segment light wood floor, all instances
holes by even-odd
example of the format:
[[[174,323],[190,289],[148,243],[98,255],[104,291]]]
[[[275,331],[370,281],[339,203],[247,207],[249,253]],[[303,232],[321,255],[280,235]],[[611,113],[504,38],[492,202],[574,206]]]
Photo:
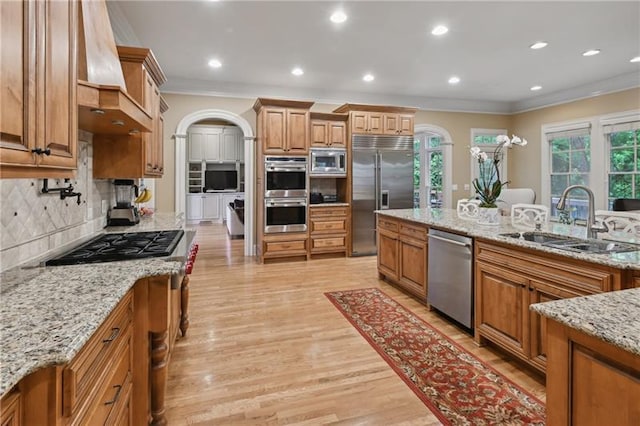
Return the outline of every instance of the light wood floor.
[[[243,256],[243,240],[229,240],[222,225],[199,225],[197,237],[200,248],[191,279],[190,326],[187,337],[179,340],[171,358],[166,405],[169,425],[205,425],[209,424],[238,425],[315,425],[319,424],[378,425],[424,425],[439,424],[437,419],[322,293],[329,291],[371,287],[379,288],[518,384],[545,401],[544,379],[490,348],[478,348],[469,336],[394,287],[378,279],[375,257],[346,258],[263,265]]]

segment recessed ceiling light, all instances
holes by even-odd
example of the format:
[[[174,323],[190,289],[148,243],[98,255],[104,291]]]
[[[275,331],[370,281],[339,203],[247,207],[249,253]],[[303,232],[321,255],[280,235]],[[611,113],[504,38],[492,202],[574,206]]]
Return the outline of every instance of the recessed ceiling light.
[[[637,56],[633,58],[629,61],[632,63],[635,63],[640,62],[640,56]]]
[[[347,20],[347,16],[343,11],[339,10],[337,11],[336,11],[331,15],[330,20],[334,23],[342,23],[346,21]]]
[[[456,76],[453,76],[449,78],[448,83],[454,85],[459,83],[460,82],[460,78]]]
[[[211,59],[208,63],[209,66],[213,68],[220,68],[222,65],[221,61],[217,59]]]
[[[530,88],[531,91],[537,91],[542,89],[542,86],[538,85],[535,85]]]
[[[535,43],[530,46],[531,49],[540,49],[545,47],[549,44],[548,43],[543,41],[540,41]]]
[[[370,82],[374,80],[376,78],[371,74],[366,74],[363,76],[363,80],[366,82]]]
[[[448,29],[446,26],[442,25],[437,25],[439,26],[434,27],[430,34],[438,36],[448,33]]]
[[[300,76],[304,74],[304,72],[301,68],[297,67],[292,69],[291,73],[296,76]]]
[[[600,50],[598,49],[592,49],[587,51],[586,51],[581,55],[586,56],[592,56],[596,55],[600,53]]]

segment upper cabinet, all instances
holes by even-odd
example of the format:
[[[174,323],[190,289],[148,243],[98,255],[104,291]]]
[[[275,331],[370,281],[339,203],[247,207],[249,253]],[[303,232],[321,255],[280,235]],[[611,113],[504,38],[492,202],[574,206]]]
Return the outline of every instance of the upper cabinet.
[[[0,178],[71,177],[77,166],[77,110],[76,67],[77,1],[4,1],[0,2],[0,163]]]
[[[262,154],[276,154],[303,155],[308,153],[310,133],[310,114],[309,109],[314,102],[305,102],[258,98],[253,108],[258,113],[258,131]]]
[[[191,162],[197,162],[201,161],[210,162],[244,162],[244,141],[243,134],[240,128],[233,126],[193,125],[188,129],[188,160]]]
[[[163,152],[163,121],[162,114],[168,107],[160,95],[159,86],[165,82],[166,78],[150,49],[145,48],[117,46],[117,48],[128,93],[134,101],[138,103],[151,119],[150,132],[131,131],[126,135],[108,135],[102,134],[94,135],[94,143],[93,170],[95,178],[124,178],[161,177],[164,171]]]
[[[324,147],[345,148],[347,144],[346,127],[348,115],[344,114],[331,114],[311,112],[311,124],[310,147]]]
[[[334,110],[335,113],[349,113],[349,126],[351,134],[393,135],[397,135],[410,136],[414,134],[414,118],[416,110],[415,108],[385,106],[350,104],[345,104]]]

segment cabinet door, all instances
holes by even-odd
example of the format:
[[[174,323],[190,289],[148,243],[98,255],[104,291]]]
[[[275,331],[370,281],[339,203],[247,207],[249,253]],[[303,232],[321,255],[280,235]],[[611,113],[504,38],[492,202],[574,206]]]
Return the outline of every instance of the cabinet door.
[[[77,1],[48,1],[37,3],[43,8],[44,30],[44,50],[39,56],[37,61],[39,70],[44,78],[37,81],[43,85],[38,87],[38,118],[44,121],[37,126],[42,135],[37,136],[38,145],[45,149],[51,149],[51,155],[38,155],[40,165],[69,169],[77,169],[77,103],[76,99],[77,87],[76,53],[77,13]]]
[[[190,162],[201,162],[203,159],[203,148],[205,137],[203,133],[199,132],[189,132],[188,151],[188,158]]]
[[[238,160],[238,151],[240,147],[241,143],[241,132],[237,129],[229,128],[225,128],[222,134],[221,139],[221,160],[228,161],[234,161]]]
[[[328,131],[329,145],[333,147],[338,147],[342,148],[346,147],[346,138],[347,140],[346,131],[346,122],[328,122]]]
[[[157,135],[158,135],[156,143],[156,157],[158,164],[159,170],[159,174],[162,175],[164,171],[164,151],[163,147],[164,143],[164,118],[161,114],[158,117],[158,131]]]
[[[195,220],[202,219],[203,213],[202,215],[203,205],[203,196],[199,195],[191,196],[187,196],[187,219],[191,220]]]
[[[309,118],[310,114],[308,110],[287,109],[287,113],[286,150],[291,154],[307,154],[309,143]]]
[[[286,132],[285,126],[286,120],[286,110],[283,108],[266,108],[262,113],[264,116],[263,127],[264,125],[263,132],[264,136],[263,141],[263,152],[268,154],[273,153],[281,153],[285,152],[286,144],[285,136]]]
[[[221,159],[220,153],[221,149],[222,129],[218,128],[212,128],[205,130],[205,134],[203,146],[203,155],[205,161],[220,161]]]
[[[203,197],[202,213],[203,211],[202,218],[204,219],[211,220],[220,219],[220,198],[219,194],[208,194]]]
[[[398,133],[399,125],[398,118],[399,118],[398,114],[383,114],[383,127],[384,125],[383,132],[384,134],[388,134],[397,135]]]
[[[369,115],[368,122],[369,122],[368,131],[369,133],[380,134],[384,134],[383,127],[384,129],[383,117],[383,113],[378,113],[372,112],[367,114]]]
[[[403,135],[414,135],[414,114],[398,114],[398,134]]]
[[[378,262],[378,271],[390,279],[397,281],[398,277],[399,245],[397,233],[389,232],[382,229],[378,231],[378,254],[377,258]]]
[[[369,123],[369,117],[368,113],[364,112],[351,112],[351,129],[352,133],[368,133]]]
[[[529,304],[528,283],[526,278],[519,275],[482,262],[476,262],[476,307],[475,311],[477,332],[490,338],[515,354],[524,358],[528,358],[529,350],[528,308]]]
[[[544,371],[546,369],[547,355],[547,346],[546,342],[547,330],[547,322],[546,318],[530,310],[530,357],[532,362],[539,368]],[[586,295],[586,293],[582,294],[577,292],[567,290],[567,289],[553,284],[536,280],[530,280],[530,304],[539,303],[555,300],[581,296]]]
[[[0,1],[0,160],[0,164],[35,164],[35,156],[31,151],[35,146],[35,116],[35,85],[28,82],[35,82],[35,60],[36,56],[35,45],[35,1]]]
[[[399,265],[399,283],[408,291],[416,295],[422,300],[426,300],[427,294],[427,259],[428,247],[426,242],[412,239],[401,236],[399,242],[399,250],[400,254]]]
[[[149,76],[146,80],[151,80],[149,85],[146,86],[145,93],[150,92],[148,99],[149,105],[144,107],[146,107],[153,120],[152,127],[152,131],[148,133],[144,133],[142,137],[145,149],[144,169],[146,174],[152,176],[160,174],[159,165],[159,154],[158,149],[162,142],[159,135],[161,124],[159,120],[160,116],[160,95],[159,91]]]
[[[325,147],[329,145],[328,134],[328,128],[329,122],[322,120],[311,120],[311,134],[310,145],[312,146]]]

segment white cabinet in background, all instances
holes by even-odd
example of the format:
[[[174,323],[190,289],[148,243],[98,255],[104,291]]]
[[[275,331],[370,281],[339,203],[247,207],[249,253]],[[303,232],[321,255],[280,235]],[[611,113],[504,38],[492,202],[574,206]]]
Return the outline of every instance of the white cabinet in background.
[[[216,193],[212,194],[203,194],[202,219],[205,220],[217,220],[221,219],[220,211],[221,212],[220,204],[221,198],[222,200],[221,194]]]
[[[189,161],[194,162],[200,161],[211,162],[227,161],[230,162],[237,161],[244,162],[244,140],[242,131],[238,127],[226,126],[218,126],[192,125],[188,131],[188,141]]]
[[[244,199],[244,193],[209,193],[187,194],[187,220],[193,221],[200,220],[205,220],[209,221],[222,222],[227,205],[237,199]]]
[[[202,194],[197,194],[193,195],[187,195],[187,213],[186,211],[187,220],[197,220],[202,219],[202,209],[203,199]]]

